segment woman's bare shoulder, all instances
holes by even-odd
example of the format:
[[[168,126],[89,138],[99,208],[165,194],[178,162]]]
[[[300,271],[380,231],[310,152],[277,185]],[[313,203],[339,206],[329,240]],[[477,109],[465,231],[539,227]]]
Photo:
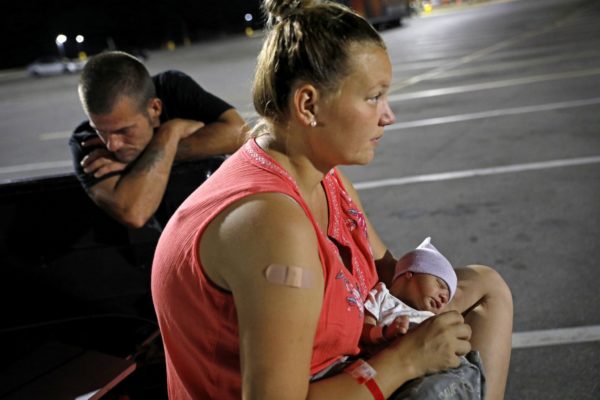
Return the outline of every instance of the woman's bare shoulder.
[[[290,197],[280,193],[263,193],[249,196],[234,203],[222,211],[208,226],[202,236],[199,246],[200,260],[206,271],[217,283],[226,283],[228,275],[235,275],[240,267],[254,265],[258,268],[274,263],[286,264],[311,261],[318,260],[318,253],[316,233],[310,219],[298,202]]]

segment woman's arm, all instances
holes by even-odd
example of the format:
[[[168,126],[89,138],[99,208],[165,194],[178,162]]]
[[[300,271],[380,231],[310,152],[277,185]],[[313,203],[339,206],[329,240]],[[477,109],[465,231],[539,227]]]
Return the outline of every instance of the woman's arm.
[[[205,272],[218,285],[233,292],[239,325],[239,330],[243,399],[272,399],[281,398],[282,393],[289,393],[291,398],[306,398],[313,342],[323,297],[323,276],[317,250],[317,239],[311,224],[301,208],[287,197],[279,194],[260,194],[244,199],[223,212],[210,224],[202,238],[200,252]],[[313,281],[309,286],[301,288],[268,282],[265,271],[270,265],[297,267]]]
[[[507,284],[495,270],[487,266],[475,265],[457,269],[458,283],[457,292],[447,309],[461,313],[471,327],[473,332],[471,340],[472,347],[480,352],[486,371],[486,377],[488,392],[486,399],[490,400],[503,398],[508,372],[511,350],[513,311],[512,295]],[[370,243],[373,248],[379,278],[387,283],[392,278],[396,261],[372,226],[365,214],[367,222]],[[347,192],[358,205],[364,213],[358,194],[349,180],[340,173]]]
[[[322,306],[324,285],[315,231],[303,210],[287,197],[277,194],[253,195],[233,205],[213,220],[203,235],[200,245],[201,260],[206,273],[215,284],[232,292],[236,306],[239,328],[243,398],[248,399],[299,399],[373,399],[369,391],[345,373],[309,384],[313,342]],[[406,381],[426,373],[458,365],[458,354],[463,354],[470,349],[468,342],[470,331],[458,313],[449,313],[429,323],[429,328],[418,329],[398,340],[369,361],[378,372],[376,380],[386,397]],[[311,284],[301,288],[269,282],[265,277],[265,269],[270,265],[293,266],[301,269],[303,274],[310,275]]]

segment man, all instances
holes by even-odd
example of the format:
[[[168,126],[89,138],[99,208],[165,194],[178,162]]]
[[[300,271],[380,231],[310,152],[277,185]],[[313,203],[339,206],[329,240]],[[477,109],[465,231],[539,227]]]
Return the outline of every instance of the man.
[[[119,221],[131,227],[142,227],[151,219],[161,203],[174,162],[201,158],[234,152],[242,143],[245,131],[244,119],[229,104],[202,89],[192,78],[178,71],[167,71],[151,77],[142,63],[131,55],[121,52],[107,52],[91,58],[82,72],[78,89],[81,103],[89,119],[78,126],[69,140],[76,175],[88,194],[95,203]]]

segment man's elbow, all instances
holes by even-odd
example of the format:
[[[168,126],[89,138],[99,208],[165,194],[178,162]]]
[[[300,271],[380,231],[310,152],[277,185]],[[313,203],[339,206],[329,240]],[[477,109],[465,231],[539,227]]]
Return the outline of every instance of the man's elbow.
[[[119,222],[126,226],[130,228],[138,229],[145,226],[152,216],[140,210],[131,209],[129,210],[125,210],[115,217]]]
[[[243,120],[241,120],[241,121],[238,125],[238,133],[237,137],[238,141],[237,144],[241,146],[242,145],[244,144],[249,137],[251,130],[251,128],[249,124]]]
[[[152,209],[151,202],[147,199],[132,196],[131,192],[127,192],[119,193],[100,188],[93,188],[88,193],[92,201],[118,222],[128,227],[137,229],[143,227],[153,216],[158,204]]]
[[[250,126],[236,110],[232,109],[226,112],[225,115],[226,117],[222,119],[222,122],[226,124],[228,133],[230,133],[229,138],[229,148],[230,152],[234,152],[236,150],[244,144],[248,136],[250,130]]]
[[[144,227],[150,218],[145,218],[138,216],[126,216],[123,218],[118,220],[122,223],[122,224],[130,228],[138,229]]]
[[[109,214],[120,223],[130,228],[138,229],[144,227],[149,220],[152,216],[142,210],[137,209],[134,207],[114,207],[110,208],[106,207],[101,207]]]

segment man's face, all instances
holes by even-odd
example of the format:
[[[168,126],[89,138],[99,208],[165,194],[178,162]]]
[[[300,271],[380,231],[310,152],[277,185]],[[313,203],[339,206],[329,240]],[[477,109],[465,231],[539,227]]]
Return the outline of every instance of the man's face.
[[[121,96],[115,103],[111,111],[106,114],[97,114],[89,113],[90,123],[106,146],[109,151],[113,153],[118,160],[124,163],[130,163],[139,157],[146,147],[152,138],[155,127],[159,126],[160,106],[160,100],[156,99],[152,99],[148,105],[146,110],[141,110],[135,100],[128,96]]]

